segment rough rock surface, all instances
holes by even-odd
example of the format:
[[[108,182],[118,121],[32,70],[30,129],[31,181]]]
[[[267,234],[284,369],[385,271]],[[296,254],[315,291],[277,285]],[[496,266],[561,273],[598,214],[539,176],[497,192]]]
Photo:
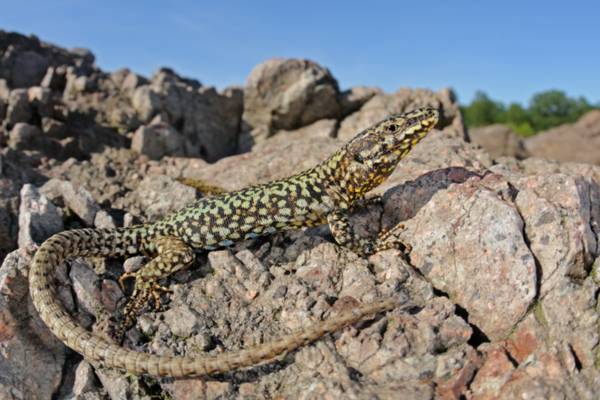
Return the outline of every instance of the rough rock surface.
[[[452,126],[454,136],[467,137],[458,104],[452,91],[448,89],[444,89],[436,93],[426,89],[414,89],[403,88],[392,94],[378,94],[372,97],[357,111],[353,113],[343,120],[338,131],[338,137],[345,141],[353,137],[357,132],[390,115],[408,111],[417,107],[430,106],[437,108],[441,111],[441,116],[440,127]]]
[[[530,138],[525,141],[525,148],[532,156],[565,162],[570,161],[600,165],[600,121],[600,110],[593,110],[582,116],[576,123],[563,125],[538,134]]]
[[[220,131],[235,137],[247,94],[236,88],[219,93],[164,68],[148,80],[126,69],[107,74],[95,68],[89,51],[68,52],[21,35],[1,33],[0,48],[11,48],[11,61],[0,64],[0,98],[7,100],[16,89],[27,92],[26,108],[9,130],[36,127],[35,135],[74,142],[78,157],[65,159],[36,147],[16,145],[7,134],[0,150],[0,252],[8,253],[0,269],[0,397],[9,399],[236,398],[394,398],[493,399],[532,398],[596,399],[600,394],[600,305],[600,166],[495,156],[468,142],[457,103],[451,92],[403,89],[393,94],[358,88],[340,94],[329,71],[302,60],[269,62],[279,80],[263,82],[266,87],[291,88],[287,98],[274,99],[265,107],[294,100],[293,107],[265,123],[275,136],[261,140],[248,152],[219,159],[231,150],[217,136]],[[257,344],[362,303],[400,293],[408,300],[405,306],[370,318],[264,365],[216,377],[180,380],[137,377],[92,366],[54,339],[36,315],[28,295],[27,272],[34,246],[60,228],[127,226],[154,219],[203,195],[177,181],[177,177],[197,178],[229,190],[290,175],[323,160],[356,133],[385,115],[428,104],[437,107],[443,116],[442,123],[409,154],[378,192],[384,200],[357,211],[351,221],[360,235],[375,235],[383,229],[394,229],[411,249],[406,259],[393,249],[362,258],[334,243],[326,227],[276,234],[200,255],[192,268],[174,274],[160,310],[149,307],[126,336],[125,346],[157,354],[213,355]],[[101,333],[122,308],[126,296],[116,283],[120,273],[141,267],[144,256],[125,260],[74,259],[56,269],[57,295],[82,326]],[[184,153],[215,142],[213,156],[175,157],[131,150],[135,131],[157,128],[176,131],[182,139]],[[335,114],[310,115],[310,97],[295,97],[299,86],[309,94],[323,89]],[[239,118],[195,137],[190,127],[206,118],[217,125],[227,115]],[[21,78],[12,66],[15,59],[32,65]],[[291,62],[293,72],[279,69]],[[31,50],[41,57],[18,54]]]
[[[472,143],[479,145],[490,154],[491,157],[495,159],[504,156],[513,157],[521,159],[527,156],[525,149],[523,140],[508,126],[501,124],[495,124],[487,126],[469,129],[469,136]]]
[[[253,144],[264,140],[274,134],[278,129],[293,130],[324,118],[336,118],[340,117],[339,91],[337,82],[327,69],[309,60],[287,59],[272,59],[257,66],[249,75],[244,90],[244,105],[243,120],[245,133],[240,144],[242,150],[249,150]]]

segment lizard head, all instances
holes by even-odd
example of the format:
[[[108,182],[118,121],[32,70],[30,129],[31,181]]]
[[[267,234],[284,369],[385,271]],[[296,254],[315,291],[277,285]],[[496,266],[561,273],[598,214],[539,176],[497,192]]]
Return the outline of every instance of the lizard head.
[[[360,133],[346,145],[343,151],[344,176],[342,180],[346,184],[345,190],[350,197],[360,196],[382,183],[393,171],[400,160],[430,131],[438,124],[439,114],[437,110],[426,106],[403,114],[394,115],[387,118]]]

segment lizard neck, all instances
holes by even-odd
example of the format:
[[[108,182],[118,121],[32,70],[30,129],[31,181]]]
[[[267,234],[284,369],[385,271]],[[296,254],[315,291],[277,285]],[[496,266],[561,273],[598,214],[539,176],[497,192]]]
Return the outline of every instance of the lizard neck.
[[[350,208],[355,201],[364,198],[365,194],[383,182],[391,174],[401,158],[391,154],[386,160],[385,164],[367,168],[362,164],[354,160],[348,152],[345,146],[326,160],[314,168],[320,179],[324,184],[325,189],[340,208]]]

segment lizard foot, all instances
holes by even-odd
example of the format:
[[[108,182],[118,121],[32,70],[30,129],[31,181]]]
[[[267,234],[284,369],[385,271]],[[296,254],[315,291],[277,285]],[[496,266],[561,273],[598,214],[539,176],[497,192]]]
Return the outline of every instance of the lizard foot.
[[[161,293],[172,293],[171,290],[158,284],[156,280],[138,273],[139,272],[129,272],[122,275],[119,279],[120,286],[124,291],[124,280],[131,278],[135,278],[135,284],[133,292],[126,305],[123,311],[123,319],[119,331],[123,333],[133,325],[141,311],[153,298],[154,302],[154,309],[158,311],[161,307]]]
[[[401,233],[407,228],[401,223],[391,229],[382,231],[379,236],[377,242],[376,250],[377,252],[389,249],[396,249],[401,250],[405,254],[409,253],[412,249],[411,245],[404,242],[400,239]]]

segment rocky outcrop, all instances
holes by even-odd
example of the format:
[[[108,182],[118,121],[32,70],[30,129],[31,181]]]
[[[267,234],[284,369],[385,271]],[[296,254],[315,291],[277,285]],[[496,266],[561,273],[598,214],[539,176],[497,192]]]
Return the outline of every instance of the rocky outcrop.
[[[344,141],[354,136],[357,132],[390,115],[405,112],[417,107],[430,106],[441,110],[441,119],[439,126],[443,128],[452,125],[452,134],[461,137],[466,137],[466,133],[456,98],[451,90],[445,89],[437,93],[424,89],[414,89],[403,88],[392,94],[377,94],[372,97],[357,111],[351,114],[342,121],[337,136]]]
[[[0,252],[7,253],[0,270],[0,398],[62,398],[197,397],[199,393],[209,398],[448,398],[487,399],[534,398],[598,398],[600,340],[597,297],[600,290],[600,166],[501,156],[468,142],[457,103],[449,90],[402,89],[393,95],[359,87],[340,93],[330,73],[312,62],[278,60],[268,64],[280,81],[258,84],[254,111],[248,114],[246,89],[228,89],[220,93],[164,68],[148,80],[125,69],[108,75],[89,64],[87,73],[75,63],[49,64],[46,74],[34,88],[13,88],[5,78],[0,93],[12,115],[0,152]],[[124,346],[157,354],[210,355],[252,346],[364,303],[394,295],[406,298],[406,305],[363,321],[272,362],[220,377],[180,380],[137,377],[91,365],[58,342],[37,317],[28,297],[27,273],[34,247],[58,229],[81,227],[121,227],[155,219],[204,195],[176,179],[193,177],[229,190],[290,175],[324,160],[354,134],[387,115],[424,105],[438,107],[443,121],[404,160],[388,180],[375,190],[384,200],[356,210],[350,221],[359,235],[375,235],[383,229],[396,229],[410,250],[406,257],[392,249],[363,258],[334,243],[326,226],[281,233],[236,244],[232,249],[207,252],[190,269],[174,274],[160,310],[148,308],[126,335]],[[57,295],[79,322],[94,332],[104,332],[126,299],[117,282],[120,273],[141,267],[144,257],[122,260],[74,259],[56,270]],[[255,116],[275,105],[277,118],[255,119],[270,131],[247,152],[223,157],[242,117]],[[76,143],[81,156],[64,160],[64,153],[49,152],[35,141],[45,140],[62,145],[67,138]],[[310,112],[311,96],[299,96],[294,82],[306,93],[325,93],[334,114]],[[206,136],[191,135],[201,121],[220,125],[227,114],[239,119],[206,132]],[[281,88],[289,97],[278,99],[273,88]],[[211,151],[199,157],[199,145]]]
[[[337,82],[328,69],[308,60],[286,59],[272,59],[257,66],[250,74],[244,88],[244,111],[243,115],[244,133],[240,143],[240,148],[245,151],[250,149],[254,143],[258,143],[273,135],[279,129],[290,130],[296,129],[324,118],[339,118],[341,109],[338,99],[339,91]]]
[[[576,123],[563,125],[538,134],[525,140],[525,148],[532,156],[565,162],[572,161],[600,165],[600,110],[593,110],[582,116]]]
[[[471,142],[480,146],[489,153],[493,159],[506,156],[513,157],[521,159],[527,157],[523,139],[518,136],[510,127],[502,124],[494,124],[488,126],[469,129],[469,136]]]

